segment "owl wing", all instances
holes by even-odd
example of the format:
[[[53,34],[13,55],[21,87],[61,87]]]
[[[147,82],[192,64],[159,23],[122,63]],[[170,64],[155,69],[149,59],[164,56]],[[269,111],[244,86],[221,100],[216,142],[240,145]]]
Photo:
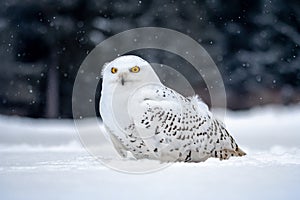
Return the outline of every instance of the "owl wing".
[[[196,99],[184,97],[175,91],[160,84],[150,84],[137,89],[129,99],[128,109],[132,122],[134,123],[137,136],[142,138],[149,149],[161,159],[171,161],[177,160],[181,157],[185,160],[189,153],[188,150],[197,145],[192,144],[193,140],[194,136],[196,142],[198,132],[198,138],[197,142],[200,143],[200,138],[204,137],[200,134],[204,132],[209,128],[209,123],[205,122],[211,117],[207,107],[203,102],[200,106],[196,100]],[[165,155],[170,157],[168,158],[161,158]]]
[[[129,99],[128,106],[129,115],[135,127],[135,132],[136,136],[142,139],[152,153],[161,160],[166,161],[175,161],[196,162],[203,161],[210,157],[217,157],[221,159],[227,159],[231,156],[240,156],[245,154],[238,147],[233,138],[229,134],[223,125],[217,120],[213,118],[207,106],[196,97],[186,98],[171,89],[159,84],[150,84],[140,88],[133,93]]]

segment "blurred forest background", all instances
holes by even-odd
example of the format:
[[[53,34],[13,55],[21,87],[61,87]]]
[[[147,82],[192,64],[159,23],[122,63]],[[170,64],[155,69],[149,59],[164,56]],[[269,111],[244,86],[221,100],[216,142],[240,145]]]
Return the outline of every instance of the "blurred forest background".
[[[209,53],[221,71],[226,89],[229,108],[234,110],[248,109],[254,106],[268,104],[291,104],[300,102],[300,0],[233,0],[229,1],[221,0],[192,1],[152,0],[129,0],[121,1],[99,0],[0,0],[0,7],[0,114],[53,118],[72,118],[71,102],[73,83],[79,66],[90,51],[100,42],[113,35],[129,29],[147,26],[155,26],[173,29],[188,35],[201,44]],[[163,58],[153,54],[153,61],[164,63]],[[197,92],[202,93],[203,88],[199,87]]]

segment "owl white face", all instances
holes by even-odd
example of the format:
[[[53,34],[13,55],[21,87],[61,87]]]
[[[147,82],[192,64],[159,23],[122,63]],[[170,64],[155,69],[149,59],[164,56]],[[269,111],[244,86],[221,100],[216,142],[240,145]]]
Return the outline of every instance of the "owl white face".
[[[129,55],[125,55],[127,56],[122,56],[117,58],[106,65],[102,73],[103,77],[103,82],[106,84],[119,84],[122,86],[130,86],[148,82],[160,82],[159,79],[149,63],[141,58],[137,56]]]

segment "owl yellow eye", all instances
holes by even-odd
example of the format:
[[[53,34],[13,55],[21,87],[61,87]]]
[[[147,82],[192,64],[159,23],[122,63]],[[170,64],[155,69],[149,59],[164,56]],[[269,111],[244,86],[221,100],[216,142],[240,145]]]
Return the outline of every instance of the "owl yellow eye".
[[[130,71],[131,72],[136,73],[140,71],[140,68],[137,66],[135,66],[131,68]]]
[[[118,70],[117,68],[113,67],[111,69],[111,73],[115,74]]]

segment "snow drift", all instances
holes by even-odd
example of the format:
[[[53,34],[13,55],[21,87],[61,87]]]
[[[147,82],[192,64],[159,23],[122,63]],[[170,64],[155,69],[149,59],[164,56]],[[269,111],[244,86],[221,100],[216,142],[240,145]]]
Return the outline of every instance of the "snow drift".
[[[247,156],[240,158],[232,158],[227,161],[220,161],[216,159],[210,159],[203,163],[175,163],[153,173],[139,175],[135,175],[117,172],[108,168],[87,152],[81,143],[72,120],[48,120],[26,119],[15,117],[0,116],[0,191],[1,199],[73,199],[108,199],[117,198],[130,199],[134,198],[149,199],[163,198],[174,199],[214,199],[218,198],[227,199],[299,199],[300,195],[299,187],[300,183],[300,105],[288,107],[281,107],[271,106],[240,112],[228,112],[225,123],[231,133],[243,149],[247,152]],[[99,131],[99,126],[89,126],[89,120],[85,120],[84,130],[88,133]],[[129,166],[137,161],[130,160],[126,161],[115,159],[116,164]],[[107,141],[99,144],[104,153],[111,147]],[[108,163],[112,160],[109,156],[106,157]],[[104,142],[106,137],[101,136]]]

